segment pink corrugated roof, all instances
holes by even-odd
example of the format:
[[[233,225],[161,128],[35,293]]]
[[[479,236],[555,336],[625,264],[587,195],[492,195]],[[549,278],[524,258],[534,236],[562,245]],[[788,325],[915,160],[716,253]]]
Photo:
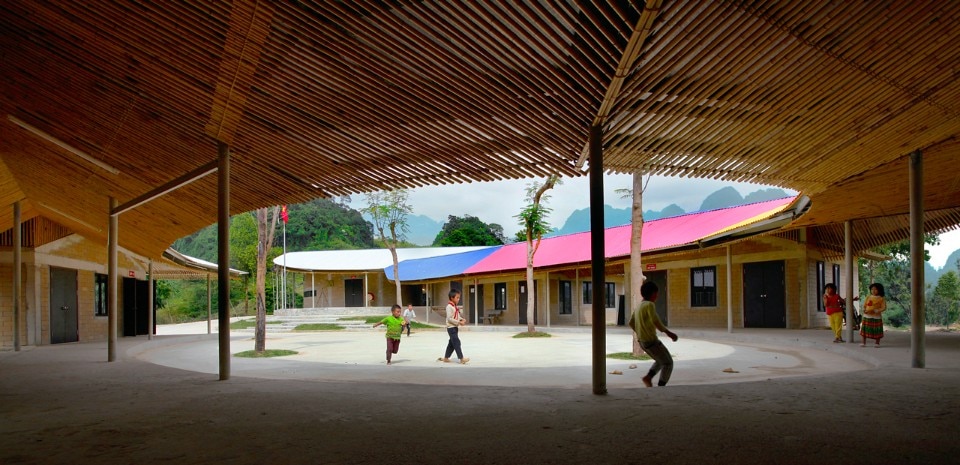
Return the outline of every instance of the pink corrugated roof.
[[[694,213],[644,222],[641,251],[650,251],[686,245],[735,226],[739,226],[768,218],[780,212],[796,198],[786,198],[715,210]],[[551,266],[590,261],[591,232],[585,232],[543,239],[534,259],[534,267]],[[526,243],[517,243],[504,246],[465,270],[466,274],[483,273],[526,268]],[[631,225],[605,229],[605,258],[629,256]]]

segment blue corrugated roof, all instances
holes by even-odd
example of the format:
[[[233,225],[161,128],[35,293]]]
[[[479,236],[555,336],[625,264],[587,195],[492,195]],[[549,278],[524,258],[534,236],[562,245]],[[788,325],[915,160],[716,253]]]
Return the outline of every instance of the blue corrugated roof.
[[[401,262],[399,277],[400,281],[415,281],[441,278],[462,275],[466,269],[496,251],[500,246],[492,246],[487,248],[463,253],[417,259],[409,259]],[[384,272],[389,279],[393,279],[393,265],[384,268]]]

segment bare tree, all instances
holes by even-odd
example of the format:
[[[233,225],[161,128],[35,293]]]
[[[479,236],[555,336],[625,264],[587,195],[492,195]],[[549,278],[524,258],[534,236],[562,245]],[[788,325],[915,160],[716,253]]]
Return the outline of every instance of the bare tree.
[[[643,272],[641,250],[642,231],[644,222],[642,204],[643,193],[650,178],[647,179],[647,183],[643,183],[643,173],[635,172],[632,177],[632,189],[619,189],[615,192],[632,199],[631,220],[631,249],[630,272],[630,300],[627,311],[631,313],[642,303],[642,297],[640,289],[645,279]],[[633,337],[633,356],[639,356],[642,352],[637,337]]]
[[[527,307],[526,309],[528,332],[535,332],[535,299],[533,273],[534,256],[541,242],[543,234],[550,230],[546,218],[550,211],[544,204],[550,198],[544,193],[561,182],[558,175],[551,175],[542,184],[535,182],[528,186],[526,193],[529,204],[516,216],[526,235],[527,253],[526,285],[528,290]]]
[[[362,210],[369,214],[376,230],[381,240],[390,251],[393,259],[393,278],[396,288],[396,304],[403,306],[402,298],[401,285],[399,278],[399,264],[397,250],[400,241],[404,239],[409,229],[406,216],[412,212],[412,208],[408,203],[409,191],[405,189],[396,189],[398,190],[376,192],[364,195],[368,206]]]
[[[266,318],[266,305],[265,294],[267,258],[273,243],[280,207],[260,208],[253,212],[256,219],[258,236],[255,283],[256,287],[256,313],[255,352],[263,352],[265,348]]]

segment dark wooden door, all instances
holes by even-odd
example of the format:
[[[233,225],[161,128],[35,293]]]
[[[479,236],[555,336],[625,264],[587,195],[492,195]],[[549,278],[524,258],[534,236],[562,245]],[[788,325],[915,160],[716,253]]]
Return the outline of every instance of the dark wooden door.
[[[751,328],[786,328],[785,291],[784,261],[765,262],[747,263],[743,264],[743,277],[744,327]]]
[[[484,296],[483,292],[484,286],[480,285],[477,286],[471,285],[468,287],[467,300],[466,305],[468,309],[468,320],[471,324],[475,322],[475,316],[482,321],[484,314]]]
[[[655,303],[656,312],[660,320],[664,325],[669,326],[668,313],[667,271],[649,271],[644,273],[647,281],[651,281],[657,284],[659,291],[659,296]]]
[[[518,310],[519,316],[519,324],[524,325],[528,324],[527,311],[527,301],[528,297],[526,280],[518,282],[518,294],[519,306]],[[534,325],[538,325],[538,311],[537,290],[537,282],[534,280],[534,290],[533,294],[534,308]]]
[[[76,270],[50,267],[50,332],[51,344],[74,342],[79,341],[78,326],[78,317],[77,274]]]
[[[344,285],[345,295],[345,307],[361,307],[365,306],[364,284],[362,279],[345,279]]]
[[[128,337],[139,335],[146,335],[149,331],[149,283],[145,280],[138,280],[134,278],[123,278],[123,299],[122,303],[123,317],[123,336]]]

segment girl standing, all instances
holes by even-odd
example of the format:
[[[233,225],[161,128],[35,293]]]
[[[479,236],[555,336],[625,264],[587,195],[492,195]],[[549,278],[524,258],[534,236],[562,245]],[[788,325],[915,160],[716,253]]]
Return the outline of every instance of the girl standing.
[[[833,342],[838,343],[846,342],[841,337],[843,315],[843,311],[841,305],[842,300],[837,293],[836,286],[832,283],[825,284],[825,293],[823,297],[823,304],[829,319],[830,327],[836,337]]]
[[[861,324],[860,333],[862,340],[861,347],[865,347],[867,338],[875,340],[874,348],[880,348],[880,340],[883,336],[883,326],[882,313],[886,310],[885,301],[885,292],[882,284],[878,283],[874,283],[869,286],[871,295],[865,300],[863,316]]]

